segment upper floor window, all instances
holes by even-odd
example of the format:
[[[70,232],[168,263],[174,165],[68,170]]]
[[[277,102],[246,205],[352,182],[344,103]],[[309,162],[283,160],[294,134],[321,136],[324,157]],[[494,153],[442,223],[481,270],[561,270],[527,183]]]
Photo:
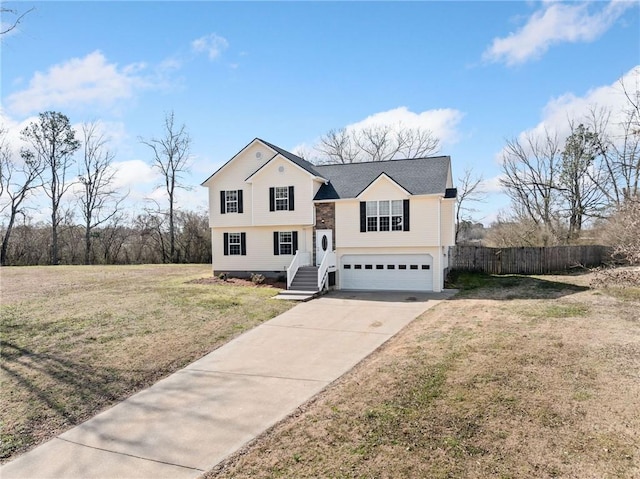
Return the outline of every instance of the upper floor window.
[[[409,231],[409,200],[383,200],[379,201],[369,201],[360,203],[360,232],[383,231]]]
[[[288,187],[275,187],[275,210],[280,211],[289,210]]]
[[[227,213],[234,213],[238,212],[238,199],[237,190],[225,191],[225,208]]]
[[[294,210],[294,186],[288,186],[286,187],[271,187],[269,190],[269,195],[270,211],[290,211]]]
[[[221,214],[230,213],[243,213],[243,190],[221,190],[220,193],[220,210]]]

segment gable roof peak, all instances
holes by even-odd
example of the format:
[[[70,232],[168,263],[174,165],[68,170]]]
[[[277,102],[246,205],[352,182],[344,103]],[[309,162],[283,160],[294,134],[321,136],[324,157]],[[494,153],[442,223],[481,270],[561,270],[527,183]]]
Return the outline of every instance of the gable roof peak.
[[[324,178],[322,174],[321,174],[316,170],[314,165],[308,161],[294,154],[275,145],[260,138],[255,139],[259,141],[286,158],[316,177],[320,177]]]

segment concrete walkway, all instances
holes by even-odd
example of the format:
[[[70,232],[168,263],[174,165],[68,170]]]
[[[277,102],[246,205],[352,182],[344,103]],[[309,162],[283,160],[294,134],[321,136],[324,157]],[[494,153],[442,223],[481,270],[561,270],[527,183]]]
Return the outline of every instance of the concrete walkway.
[[[315,300],[304,303],[242,335],[197,361],[84,423],[64,433],[0,468],[1,479],[20,478],[196,478],[292,412],[358,363],[424,311],[452,294],[334,292]]]

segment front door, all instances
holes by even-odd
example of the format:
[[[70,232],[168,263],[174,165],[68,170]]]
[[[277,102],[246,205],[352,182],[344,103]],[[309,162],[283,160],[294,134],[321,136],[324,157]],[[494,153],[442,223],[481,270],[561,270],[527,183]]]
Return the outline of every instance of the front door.
[[[332,234],[332,230],[326,229],[320,230],[316,230],[316,266],[320,265],[326,253],[333,251]]]

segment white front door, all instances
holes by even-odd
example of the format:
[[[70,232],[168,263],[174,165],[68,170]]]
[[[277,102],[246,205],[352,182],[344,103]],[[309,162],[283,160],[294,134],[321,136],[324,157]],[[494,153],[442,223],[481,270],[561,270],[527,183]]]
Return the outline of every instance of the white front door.
[[[332,230],[328,229],[324,229],[322,230],[316,230],[316,266],[320,265],[326,253],[333,251],[332,234]]]

